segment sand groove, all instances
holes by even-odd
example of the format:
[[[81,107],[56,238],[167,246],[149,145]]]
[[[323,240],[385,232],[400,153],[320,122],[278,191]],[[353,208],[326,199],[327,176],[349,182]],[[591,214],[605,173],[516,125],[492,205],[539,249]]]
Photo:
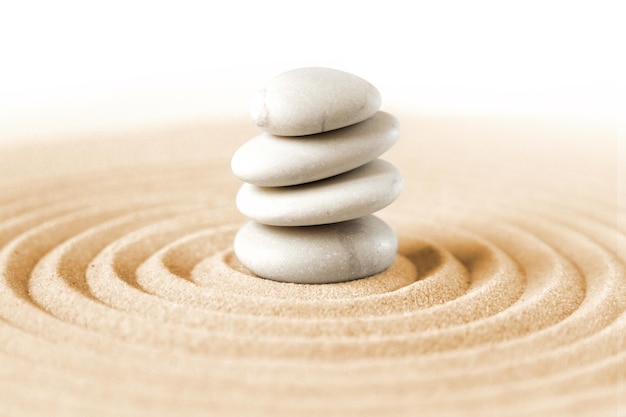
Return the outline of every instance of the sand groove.
[[[516,125],[494,131],[490,124],[465,124],[457,131],[433,121],[423,126],[406,123],[398,149],[388,155],[405,175],[406,196],[379,214],[398,231],[401,252],[389,271],[363,280],[319,286],[278,283],[253,277],[232,255],[232,236],[244,221],[233,205],[238,183],[228,172],[228,157],[250,134],[243,129],[234,129],[228,142],[206,131],[207,143],[201,144],[185,129],[176,135],[140,136],[130,142],[97,142],[98,155],[88,145],[62,144],[48,152],[50,176],[39,176],[16,163],[23,151],[3,150],[0,161],[7,161],[0,182],[0,414],[9,416],[72,415],[320,415],[568,415],[626,415],[626,209],[609,146],[586,155],[585,166],[594,171],[593,179],[578,172],[580,151],[569,157],[560,147],[531,139],[524,145],[506,136]],[[157,147],[138,160],[116,152],[124,147]],[[482,153],[461,139],[483,134]],[[543,137],[553,129],[539,126]],[[215,149],[204,158],[201,149]]]

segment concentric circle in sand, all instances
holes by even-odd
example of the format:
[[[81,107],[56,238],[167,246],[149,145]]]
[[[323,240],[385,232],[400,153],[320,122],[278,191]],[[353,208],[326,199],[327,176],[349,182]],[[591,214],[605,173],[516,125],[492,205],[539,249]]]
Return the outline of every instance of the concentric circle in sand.
[[[407,187],[401,199],[378,214],[398,232],[400,247],[397,259],[388,271],[366,279],[327,285],[284,284],[257,278],[240,265],[232,251],[233,236],[245,221],[233,204],[239,183],[229,172],[231,152],[257,132],[243,120],[133,134],[7,147],[0,152],[0,416],[238,415],[407,415],[496,416],[519,415],[626,415],[626,198],[622,148],[610,129],[577,125],[553,126],[530,121],[415,120],[405,116],[400,144],[383,157],[400,167]]]

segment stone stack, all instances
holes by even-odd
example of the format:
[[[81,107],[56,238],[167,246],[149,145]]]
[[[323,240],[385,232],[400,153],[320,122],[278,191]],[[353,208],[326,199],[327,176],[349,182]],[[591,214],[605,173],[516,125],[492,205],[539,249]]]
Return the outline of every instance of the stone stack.
[[[302,68],[283,73],[270,81],[254,100],[251,111],[252,118],[265,132],[249,140],[236,151],[231,162],[232,172],[245,183],[237,194],[237,207],[250,221],[239,230],[234,242],[235,254],[243,265],[258,276],[278,281],[309,284],[347,281],[373,275],[387,269],[395,259],[398,240],[390,227],[372,214],[393,202],[401,192],[402,180],[398,171],[392,164],[377,158],[397,142],[399,134],[396,117],[379,110],[382,100],[377,89],[365,80],[346,72],[325,68]]]

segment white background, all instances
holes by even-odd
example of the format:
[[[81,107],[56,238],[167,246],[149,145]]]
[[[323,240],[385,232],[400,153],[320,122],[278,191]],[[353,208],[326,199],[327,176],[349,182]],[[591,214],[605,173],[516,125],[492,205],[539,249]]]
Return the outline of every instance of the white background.
[[[256,89],[282,71],[303,66],[328,66],[355,73],[376,85],[383,95],[383,108],[425,115],[473,114],[583,118],[616,120],[624,107],[626,2],[618,1],[343,1],[339,0],[281,1],[54,1],[5,1],[0,3],[0,141],[87,131],[149,126],[200,118],[247,117],[247,106]]]

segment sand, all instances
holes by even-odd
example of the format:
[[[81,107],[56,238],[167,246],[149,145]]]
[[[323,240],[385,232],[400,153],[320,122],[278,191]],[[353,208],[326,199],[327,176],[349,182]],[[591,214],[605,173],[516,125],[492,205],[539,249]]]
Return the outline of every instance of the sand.
[[[229,158],[237,147],[259,131],[246,119],[113,134],[100,133],[39,144],[6,145],[0,151],[0,416],[199,416],[203,415],[472,416],[626,416],[626,182],[624,149],[613,126],[592,124],[493,119],[420,119],[400,114],[401,141],[383,157],[398,166],[406,182],[401,198],[378,214],[399,233],[399,256],[390,269],[374,277],[340,284],[316,285],[283,284],[250,276],[231,253],[234,233],[245,221],[233,203],[240,182],[229,173]]]

